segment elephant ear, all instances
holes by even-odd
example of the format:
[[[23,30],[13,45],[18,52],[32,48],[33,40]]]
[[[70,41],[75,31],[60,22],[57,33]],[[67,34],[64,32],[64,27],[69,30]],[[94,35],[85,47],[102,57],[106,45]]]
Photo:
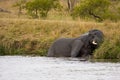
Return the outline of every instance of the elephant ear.
[[[75,40],[72,45],[71,56],[72,57],[77,57],[78,53],[79,55],[79,51],[80,51],[84,44],[81,40]]]

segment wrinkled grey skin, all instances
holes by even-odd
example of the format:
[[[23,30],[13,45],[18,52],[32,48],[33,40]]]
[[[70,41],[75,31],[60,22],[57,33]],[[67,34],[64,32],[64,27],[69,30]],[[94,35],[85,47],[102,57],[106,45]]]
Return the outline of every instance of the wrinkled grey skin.
[[[90,55],[92,55],[93,51],[100,46],[101,42],[103,42],[103,36],[104,36],[102,31],[95,29],[94,30],[90,30],[89,32],[84,34],[79,37],[75,38],[62,38],[55,41],[49,49],[47,56],[50,57],[84,57]]]

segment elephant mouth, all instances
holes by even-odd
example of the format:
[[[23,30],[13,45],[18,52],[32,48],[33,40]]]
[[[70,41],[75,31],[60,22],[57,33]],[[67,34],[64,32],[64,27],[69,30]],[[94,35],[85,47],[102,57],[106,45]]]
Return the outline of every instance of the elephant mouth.
[[[97,42],[93,40],[92,43],[93,45],[97,45],[98,43]]]

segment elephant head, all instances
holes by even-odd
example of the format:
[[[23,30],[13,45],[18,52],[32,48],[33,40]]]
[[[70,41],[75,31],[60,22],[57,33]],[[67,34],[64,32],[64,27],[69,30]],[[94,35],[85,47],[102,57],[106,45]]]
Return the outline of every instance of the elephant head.
[[[90,30],[89,33],[89,41],[90,39],[89,43],[92,45],[99,47],[99,46],[103,41],[103,36],[104,38],[103,32],[99,31],[101,30],[93,29],[95,30]]]

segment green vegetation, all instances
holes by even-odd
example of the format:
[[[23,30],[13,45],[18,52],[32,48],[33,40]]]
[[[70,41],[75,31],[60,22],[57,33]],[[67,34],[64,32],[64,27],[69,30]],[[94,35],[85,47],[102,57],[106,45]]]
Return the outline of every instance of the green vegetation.
[[[47,17],[47,15],[50,10],[54,8],[55,9],[60,7],[59,1],[57,0],[34,0],[30,2],[27,2],[26,5],[26,9],[28,12],[28,14],[35,18],[42,17]],[[39,14],[40,14],[40,15],[39,16]]]
[[[110,40],[105,40],[104,42],[99,49],[97,49],[94,56],[96,57],[94,58],[96,58],[100,59],[98,58],[102,59],[100,58],[105,59],[120,59],[120,36],[114,36],[114,39]]]
[[[103,31],[105,35],[105,39],[103,43],[94,53],[94,58],[105,59],[120,59],[120,31],[120,21],[119,23],[120,17],[120,1],[118,0],[74,0],[69,0],[69,7],[67,4],[67,0],[1,0],[0,3],[2,9],[10,12],[11,13],[0,12],[0,55],[39,55],[43,56],[47,54],[48,49],[53,42],[55,40],[62,37],[66,37],[70,38],[73,37],[77,37],[91,29],[95,29],[95,28],[99,29]],[[76,19],[74,21],[71,17],[71,13],[75,13],[72,16],[81,16]],[[27,13],[28,12],[32,17],[33,18],[39,18],[37,19],[28,19],[30,18]],[[72,6],[71,9],[67,9],[71,6]],[[56,10],[56,9],[60,9],[61,11]],[[20,16],[18,16],[18,13],[20,13]],[[44,17],[44,21],[42,18],[40,17]],[[97,22],[95,21],[103,21],[101,22]],[[38,5],[37,6],[38,3],[42,3]],[[72,5],[71,1],[72,2],[74,3]],[[25,4],[24,2],[20,1],[25,1]],[[13,7],[13,5],[15,6],[17,7]],[[7,4],[9,5],[4,5]],[[54,5],[49,5],[52,4]],[[89,11],[91,12],[86,12]]]
[[[75,19],[77,20],[81,19],[86,21],[90,20],[99,21],[104,21],[108,20],[116,22],[120,20],[120,1],[118,0],[11,0],[2,0],[0,3],[0,4],[3,8],[7,6],[9,12],[9,9],[11,13],[5,13],[7,14],[0,13],[0,17],[4,17],[17,18],[32,18],[45,19],[49,20],[47,19],[60,20],[58,19],[71,20]],[[6,5],[2,5],[7,3],[9,3],[8,2],[12,4]],[[16,7],[13,7],[14,6]]]
[[[97,49],[94,53],[94,58],[99,58],[103,59],[103,58],[107,59],[111,59],[115,58],[120,59],[120,35],[119,37],[120,29],[120,22],[115,23],[109,22],[100,23],[92,22],[71,21],[57,21],[51,20],[53,21],[47,20],[42,20],[24,19],[0,19],[0,55],[46,55],[48,49],[53,42],[55,40],[62,37],[77,37],[86,32],[90,30],[95,28],[99,29],[103,31],[105,35],[105,39],[103,44],[102,44],[100,48]]]
[[[104,21],[102,20],[106,19],[106,15],[108,18],[108,10],[110,3],[110,1],[106,0],[84,0],[84,1],[79,4],[79,5],[75,7],[73,14],[73,16],[77,16],[78,17],[79,16],[83,18],[88,17],[88,18],[92,18],[98,21]]]
[[[82,1],[75,7],[73,12],[72,15],[74,18],[77,17],[79,17],[85,19],[90,18],[88,19],[93,19],[97,21],[103,21],[108,20],[115,21],[119,21],[120,19],[119,7],[120,7],[119,3],[120,1],[116,1],[104,0],[84,0]]]

